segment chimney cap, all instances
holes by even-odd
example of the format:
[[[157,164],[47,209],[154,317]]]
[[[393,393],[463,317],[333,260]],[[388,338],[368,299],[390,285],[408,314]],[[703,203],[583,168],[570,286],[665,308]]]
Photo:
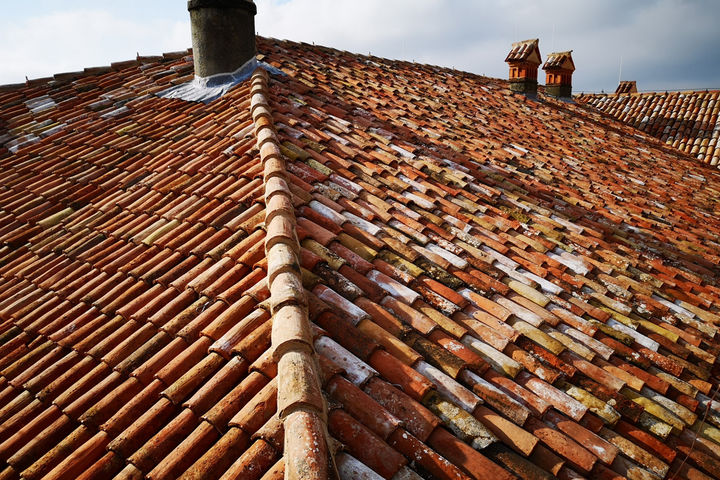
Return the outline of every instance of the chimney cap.
[[[511,50],[506,57],[505,62],[526,62],[539,65],[542,62],[539,49],[539,39],[536,38],[512,43]]]
[[[566,70],[572,72],[576,69],[572,58],[572,54],[573,50],[561,52],[555,52],[548,54],[546,61],[542,68],[545,70],[550,69],[559,69]]]
[[[188,0],[187,5],[188,12],[189,11],[205,8],[225,9],[234,8],[239,8],[245,10],[254,15],[257,13],[257,8],[254,2],[250,0]]]
[[[636,81],[621,81],[618,86],[615,92],[617,94],[637,93],[638,92],[637,88]]]

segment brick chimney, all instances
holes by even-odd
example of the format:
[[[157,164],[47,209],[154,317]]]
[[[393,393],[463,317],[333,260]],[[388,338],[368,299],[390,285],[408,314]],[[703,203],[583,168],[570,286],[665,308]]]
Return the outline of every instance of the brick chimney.
[[[546,72],[546,82],[545,93],[552,96],[563,98],[571,98],[572,94],[572,75],[575,69],[574,63],[571,56],[572,50],[564,52],[556,52],[549,54],[543,68]]]
[[[257,11],[254,2],[247,0],[189,0],[187,5],[191,20],[192,40],[195,73],[196,77],[204,78],[219,74],[235,72],[255,56],[256,52],[254,17]]]
[[[621,81],[616,89],[615,94],[625,94],[636,93],[638,92],[637,88],[636,81]]]
[[[542,61],[540,55],[538,38],[513,43],[511,50],[504,61],[509,64],[509,75],[510,89],[516,92],[528,94],[535,94],[537,91],[537,70]]]

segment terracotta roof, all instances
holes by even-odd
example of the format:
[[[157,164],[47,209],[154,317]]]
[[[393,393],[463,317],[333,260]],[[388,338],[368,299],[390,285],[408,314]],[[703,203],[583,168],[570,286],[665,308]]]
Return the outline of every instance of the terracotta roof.
[[[594,107],[599,110],[648,134],[658,138],[663,142],[708,164],[717,166],[720,161],[720,149],[716,148],[720,132],[720,90],[710,91],[657,92],[628,94],[622,95],[589,94],[577,96],[577,101]]]
[[[504,82],[441,68],[362,56],[310,45],[259,39],[261,58],[287,75],[260,73],[208,105],[148,96],[189,59],[165,59],[73,80],[17,88],[0,95],[0,112],[11,136],[49,120],[64,127],[2,153],[0,199],[0,457],[6,463],[3,478],[333,478],[402,479],[435,478],[716,478],[720,447],[717,354],[720,174],[701,167],[633,129],[585,107],[549,101],[539,103],[511,93]],[[90,106],[111,91],[127,92],[95,112]],[[52,107],[33,112],[27,101],[46,95]]]
[[[550,53],[547,57],[545,62],[542,68],[544,69],[561,68],[568,69],[574,72],[575,68],[574,63],[572,59],[572,50],[568,51],[562,52],[556,52]]]
[[[539,65],[541,63],[541,59],[539,49],[539,39],[532,39],[523,41],[516,42],[511,45],[511,49],[504,62],[519,62],[532,60]],[[534,57],[533,54],[537,54]]]

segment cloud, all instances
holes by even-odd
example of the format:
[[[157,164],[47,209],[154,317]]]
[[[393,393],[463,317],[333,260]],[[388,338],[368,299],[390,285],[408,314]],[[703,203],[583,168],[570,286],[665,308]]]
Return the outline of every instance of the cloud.
[[[637,80],[639,89],[720,88],[720,64],[717,60],[716,45],[720,44],[720,32],[716,24],[720,14],[720,3],[716,0],[533,0],[255,0],[258,8],[255,27],[261,35],[319,44],[354,52],[440,65],[501,78],[507,77],[507,66],[503,61],[512,41],[538,37],[543,57],[554,50],[572,49],[577,69],[573,81],[575,91],[615,90],[622,56],[623,79]],[[136,52],[149,55],[190,47],[190,28],[184,1],[175,0],[130,0],[108,3],[73,0],[64,11],[48,12],[25,20],[0,19],[0,83],[23,81],[26,74],[30,78],[133,58]],[[43,0],[43,5],[66,5],[66,2]]]
[[[140,15],[137,19],[120,17],[99,9],[84,9],[72,11],[53,13],[32,17],[16,23],[7,23],[0,28],[0,44],[5,46],[0,51],[0,84],[24,81],[26,74],[30,79],[67,71],[81,70],[85,67],[107,65],[111,62],[135,58],[136,53],[155,54],[167,51],[184,49],[191,45],[189,22],[155,19],[143,21]]]
[[[552,51],[572,49],[577,69],[573,81],[575,90],[615,90],[622,56],[623,79],[636,79],[641,89],[720,87],[720,67],[715,49],[720,42],[716,21],[720,16],[720,2],[713,0],[648,0],[640,2],[621,0],[503,0],[497,1],[428,0],[258,0],[257,30],[264,35],[316,43],[357,52],[442,65],[502,78],[507,76],[507,68],[503,61],[512,41],[538,37],[544,57]]]

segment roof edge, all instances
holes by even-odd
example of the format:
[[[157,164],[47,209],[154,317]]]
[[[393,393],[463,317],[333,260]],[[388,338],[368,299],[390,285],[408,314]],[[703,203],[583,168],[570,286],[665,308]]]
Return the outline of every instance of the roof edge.
[[[271,350],[278,365],[277,382],[278,387],[277,410],[284,427],[285,479],[297,479],[338,478],[327,430],[327,406],[321,390],[318,360],[314,350],[306,297],[301,278],[299,256],[300,248],[298,240],[292,193],[288,184],[284,158],[281,152],[267,95],[269,75],[265,69],[257,68],[251,78],[251,109],[257,145],[263,167],[266,209],[265,224],[267,232],[265,250],[268,261],[267,278],[272,316]]]
[[[124,60],[113,62],[108,65],[89,67],[76,71],[55,73],[45,77],[31,78],[25,77],[25,81],[21,82],[5,84],[0,84],[0,92],[6,92],[34,86],[42,85],[55,82],[60,83],[70,82],[95,75],[137,67],[157,61],[162,61],[173,60],[187,56],[192,55],[192,47],[185,50],[167,52],[157,55],[140,55],[138,52],[135,59]]]

